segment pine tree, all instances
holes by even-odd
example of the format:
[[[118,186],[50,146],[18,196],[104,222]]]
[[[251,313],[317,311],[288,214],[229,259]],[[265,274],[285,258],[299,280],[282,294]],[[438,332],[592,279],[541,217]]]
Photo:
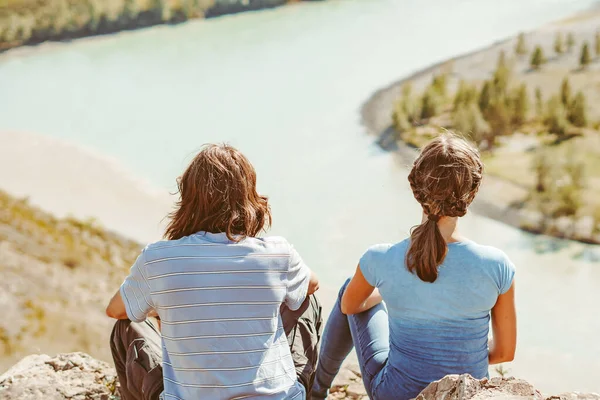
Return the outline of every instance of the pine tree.
[[[420,110],[419,103],[413,94],[411,81],[402,86],[402,95],[400,103],[401,103],[404,113],[411,124],[420,119]]]
[[[406,131],[410,129],[412,125],[410,124],[408,116],[405,112],[403,103],[401,100],[396,103],[392,115],[393,124],[396,132],[401,133]]]
[[[553,133],[561,136],[565,135],[569,125],[565,108],[562,103],[562,102],[558,96],[554,96],[548,100],[544,121],[550,133]]]
[[[494,101],[489,108],[486,119],[490,126],[492,132],[494,136],[499,135],[505,135],[511,133],[512,128],[511,125],[511,118],[510,111],[507,106],[505,101]]]
[[[468,104],[461,104],[458,109],[453,112],[453,129],[456,131],[470,136],[474,142],[480,145],[488,138],[491,130],[489,125],[485,120],[478,106],[473,103]]]
[[[125,0],[123,10],[123,16],[125,20],[124,23],[129,23],[136,20],[137,19],[140,12],[140,8],[136,0]]]
[[[520,125],[526,122],[529,110],[529,98],[525,82],[516,89],[513,95],[512,104],[513,108],[512,119],[512,123],[516,125]]]
[[[521,32],[518,36],[516,45],[515,49],[515,53],[520,56],[526,55],[528,51],[525,38],[525,34]]]
[[[571,101],[572,93],[568,76],[565,76],[565,77],[562,82],[561,87],[560,93],[561,99],[563,106],[568,107]]]
[[[561,32],[557,32],[554,43],[554,50],[557,55],[559,55],[563,54],[565,50],[564,45],[563,36]]]
[[[531,58],[530,65],[532,69],[539,69],[546,61],[543,51],[543,50],[539,45],[537,46],[536,46]]]
[[[489,81],[485,81],[482,87],[481,91],[479,95],[478,104],[481,112],[485,115],[488,110],[490,105],[492,101],[493,91],[493,84]]]
[[[584,69],[588,66],[591,61],[591,57],[588,42],[584,42],[584,43],[581,50],[580,63],[581,68]]]
[[[542,118],[544,110],[543,103],[543,97],[541,89],[538,87],[536,87],[535,94],[535,110],[538,118]]]
[[[572,32],[569,32],[567,36],[567,48],[570,53],[573,49],[576,43],[575,38]]]
[[[585,95],[580,91],[573,99],[569,105],[568,110],[568,120],[575,126],[580,127],[584,127],[588,125],[587,108]]]
[[[447,92],[447,77],[444,73],[439,75],[434,75],[431,85],[431,88],[439,94],[442,99],[446,98]]]
[[[421,119],[427,119],[432,117],[438,114],[441,108],[441,99],[439,93],[430,87],[425,92],[422,98],[421,103]]]
[[[498,94],[506,95],[507,90],[511,79],[511,70],[506,61],[504,52],[502,51],[500,54],[497,65],[497,67],[494,73],[493,80],[495,92]]]

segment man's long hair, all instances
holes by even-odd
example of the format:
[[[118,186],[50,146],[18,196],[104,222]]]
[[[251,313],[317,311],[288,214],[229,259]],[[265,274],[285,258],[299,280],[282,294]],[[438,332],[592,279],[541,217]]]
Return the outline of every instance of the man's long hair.
[[[258,194],[256,188],[256,173],[252,165],[244,155],[232,146],[211,144],[205,146],[191,162],[183,174],[177,181],[180,198],[174,211],[169,214],[169,221],[165,234],[166,239],[175,240],[202,231],[214,233],[224,232],[231,241],[238,241],[247,236],[255,236],[267,226],[271,225],[271,213],[267,197]]]

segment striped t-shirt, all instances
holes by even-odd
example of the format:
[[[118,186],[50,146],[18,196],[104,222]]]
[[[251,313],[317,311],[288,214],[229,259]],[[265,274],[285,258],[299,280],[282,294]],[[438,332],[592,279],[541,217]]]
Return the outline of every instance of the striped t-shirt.
[[[228,240],[224,233],[201,232],[173,241],[162,241],[147,246],[141,253],[121,287],[121,293],[129,319],[136,322],[142,322],[150,310],[155,309],[161,318],[164,388],[164,399],[194,400],[199,399],[302,399],[306,396],[303,386],[298,382],[279,312],[282,302],[294,311],[300,307],[307,295],[310,272],[292,246],[284,238],[246,238],[237,243]]]

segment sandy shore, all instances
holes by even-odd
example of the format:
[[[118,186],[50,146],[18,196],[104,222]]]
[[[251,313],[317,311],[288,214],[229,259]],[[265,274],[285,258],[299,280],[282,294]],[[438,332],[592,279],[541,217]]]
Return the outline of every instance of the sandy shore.
[[[116,161],[87,149],[44,136],[20,132],[0,132],[0,188],[17,197],[28,197],[33,204],[59,217],[71,215],[80,219],[93,218],[106,228],[116,231],[142,243],[160,239],[162,232],[161,222],[170,210],[172,205],[172,199],[168,192],[156,189],[136,178]]]
[[[401,79],[375,92],[361,107],[361,119],[368,133],[376,137],[380,147],[392,152],[400,164],[410,167],[417,154],[417,149],[401,142],[396,142],[391,139],[393,132],[391,115],[394,102],[401,96],[402,86],[409,81],[417,94],[431,82],[434,75],[450,70],[455,85],[461,78],[470,81],[482,81],[490,76],[496,65],[500,51],[504,51],[510,58],[514,53],[516,38],[510,38],[492,44],[484,48],[433,65]],[[514,205],[527,196],[527,189],[521,185],[487,174],[484,179],[480,192],[471,208],[474,212],[519,228],[526,215]],[[600,23],[600,11],[593,10],[545,25],[527,34],[527,40],[530,47],[536,44],[542,44],[546,49],[546,54],[551,55],[552,45],[556,32],[574,32],[577,37],[585,37],[591,44],[595,32]],[[557,91],[563,75],[552,83],[542,82],[543,88]],[[528,67],[529,55],[517,61],[517,68],[522,69],[524,75]],[[587,83],[582,81],[574,84],[574,90],[579,90]],[[451,92],[455,89],[451,81],[449,88]],[[579,46],[576,46],[576,54],[579,55]],[[597,98],[591,98],[592,103],[596,103]],[[569,67],[558,65],[567,71]]]

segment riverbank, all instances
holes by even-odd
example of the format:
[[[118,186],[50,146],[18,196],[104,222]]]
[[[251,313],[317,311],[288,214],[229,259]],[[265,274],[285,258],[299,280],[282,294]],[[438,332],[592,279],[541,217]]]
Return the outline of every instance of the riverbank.
[[[149,27],[162,24],[177,24],[193,19],[217,17],[218,16],[277,7],[297,0],[184,0],[180,1],[166,0],[117,0],[102,2],[91,0],[66,1],[62,0],[43,1],[31,0],[16,0],[0,3],[0,52],[22,46],[33,45],[48,41],[67,41],[83,37],[103,35]]]
[[[437,64],[416,72],[377,91],[361,107],[362,122],[369,134],[376,136],[379,146],[393,153],[400,164],[410,167],[417,153],[416,148],[438,132],[440,128],[454,129],[452,112],[445,108],[437,115],[415,124],[401,133],[394,125],[393,115],[400,99],[406,95],[406,87],[410,85],[413,93],[425,92],[435,77],[444,76],[450,98],[465,84],[478,88],[495,74],[500,57],[505,57],[514,85],[527,84],[530,98],[538,87],[546,100],[559,91],[563,77],[568,76],[573,94],[581,91],[587,98],[586,113],[592,121],[589,128],[579,129],[571,128],[565,138],[553,139],[559,146],[548,140],[557,136],[538,132],[533,112],[533,101],[529,102],[526,112],[528,126],[518,129],[513,133],[496,137],[493,151],[482,151],[487,172],[479,195],[471,208],[475,212],[528,231],[595,244],[600,243],[600,220],[598,220],[597,191],[600,186],[600,173],[592,159],[600,147],[595,119],[600,116],[597,106],[600,102],[596,88],[600,78],[600,70],[596,55],[585,69],[579,65],[580,45],[585,42],[594,44],[594,35],[600,26],[600,12],[593,10],[542,27],[523,36],[531,51],[536,45],[541,46],[547,55],[552,53],[557,36],[565,37],[567,32],[577,40],[573,50],[567,51],[565,46],[563,53],[547,58],[547,62],[538,70],[531,70],[529,55],[514,55],[518,38],[511,38]],[[561,155],[554,154],[558,159],[565,157],[567,144],[576,148],[586,173],[586,184],[582,189],[582,206],[578,214],[549,217],[534,206],[536,198],[532,194],[535,181],[533,168],[535,150],[542,147],[561,148]],[[474,132],[459,132],[473,138]]]

